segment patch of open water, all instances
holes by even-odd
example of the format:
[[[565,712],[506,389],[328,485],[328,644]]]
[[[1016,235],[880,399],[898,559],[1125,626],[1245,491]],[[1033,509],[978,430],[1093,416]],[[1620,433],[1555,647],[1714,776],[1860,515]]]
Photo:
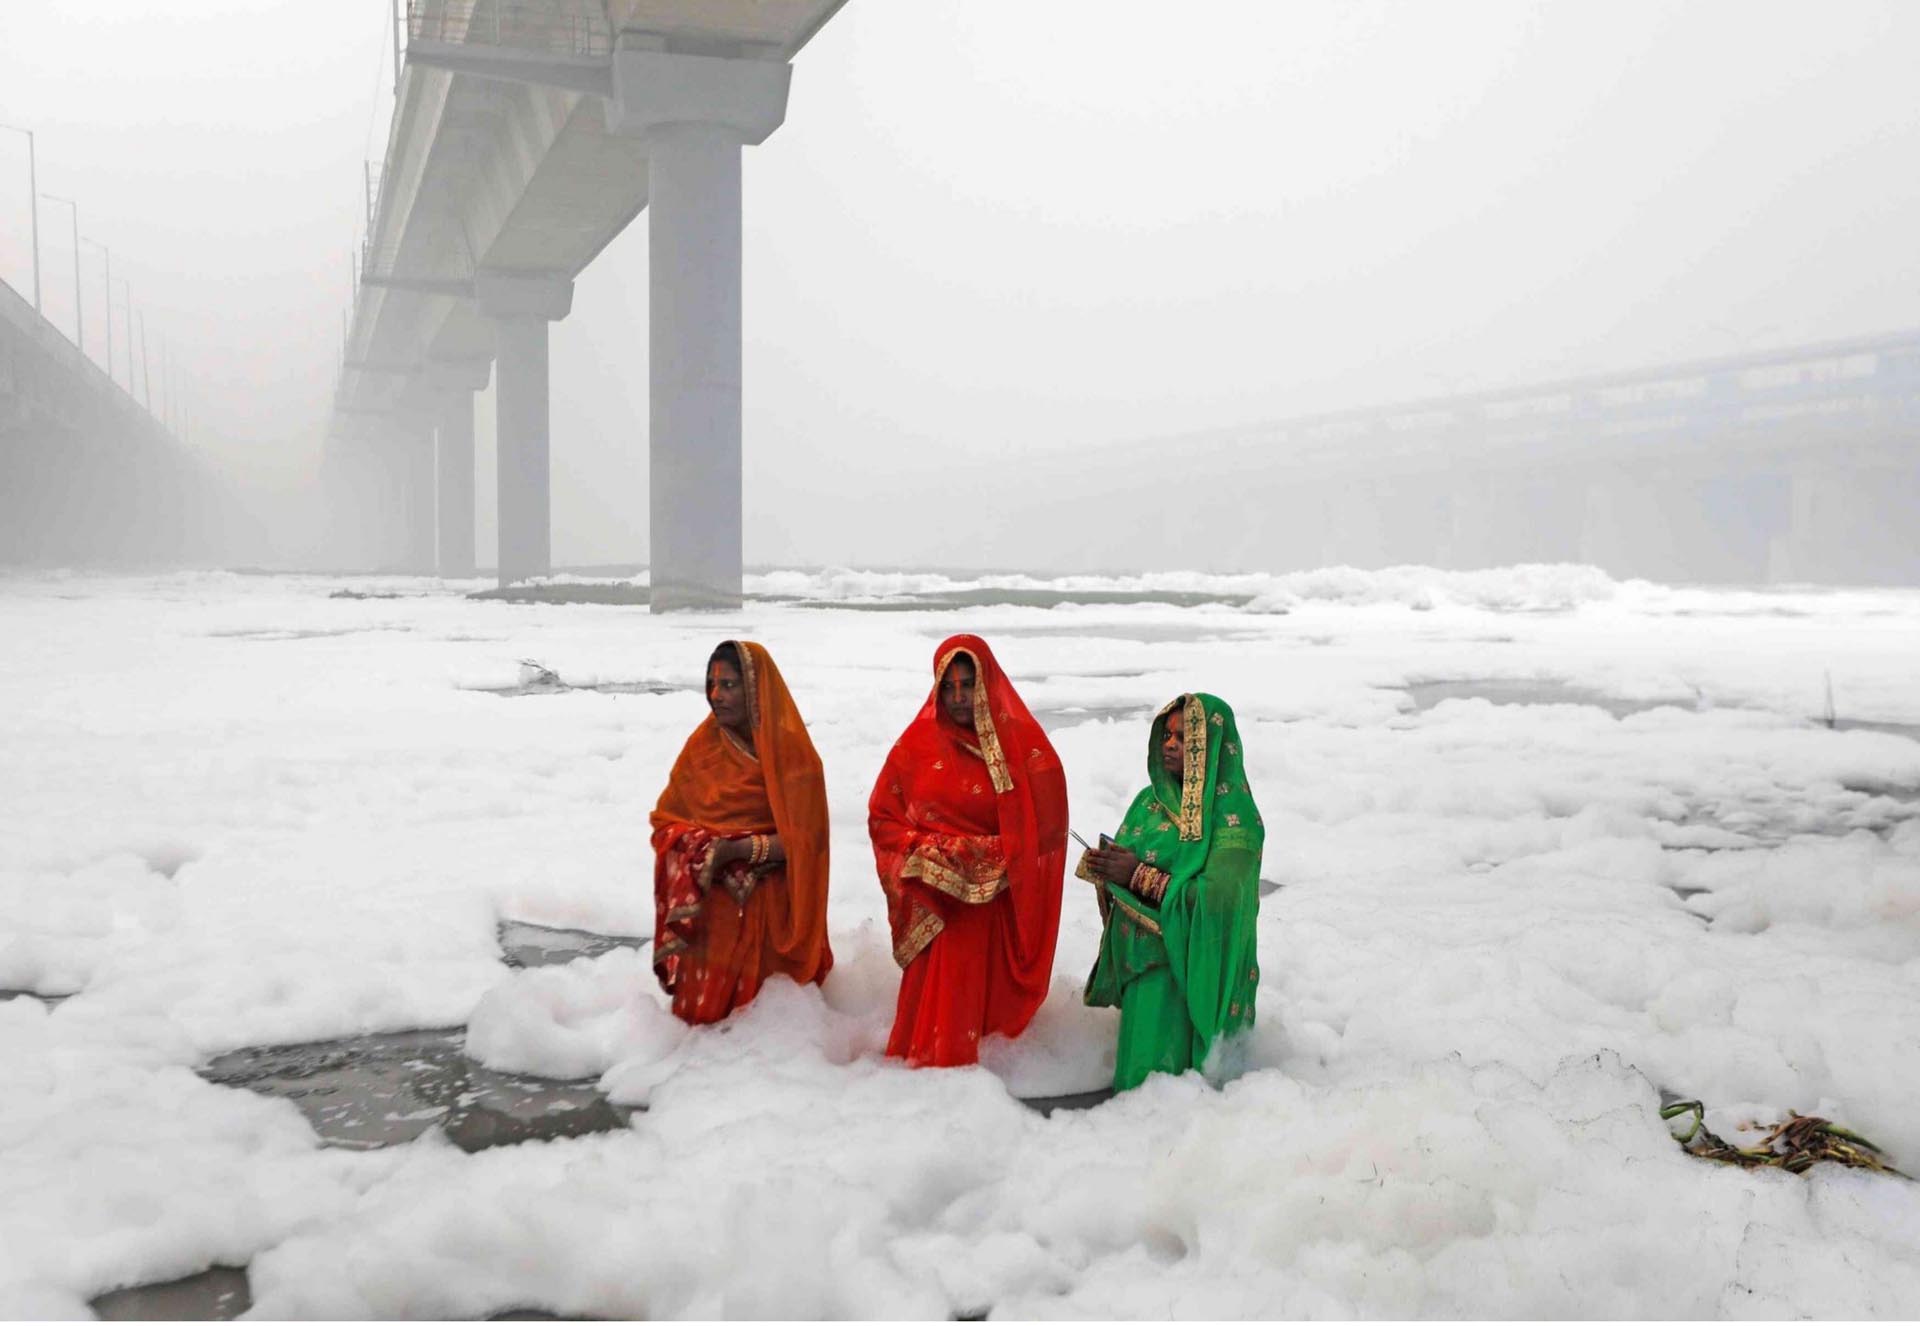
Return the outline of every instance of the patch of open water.
[[[32,991],[12,989],[0,989],[0,1003],[16,999],[26,999],[35,1000],[50,1009],[56,1007],[70,997],[65,995],[47,995]]]
[[[1114,639],[1146,644],[1169,643],[1209,643],[1266,640],[1269,636],[1261,630],[1227,626],[1200,619],[1192,623],[1113,623],[1012,624],[995,627],[992,634],[998,636],[1077,639]],[[941,639],[948,633],[942,628],[923,628],[919,633],[929,639]]]
[[[555,671],[534,660],[520,660],[521,673],[518,682],[507,686],[469,686],[460,689],[507,698],[589,692],[604,694],[641,694],[658,695],[698,689],[697,683],[676,683],[652,679],[587,683],[569,683]]]
[[[322,639],[374,633],[406,633],[412,630],[410,626],[392,625],[318,629],[267,628],[207,631],[207,638],[231,639],[260,642],[277,642]]]
[[[550,684],[523,684],[505,687],[465,687],[460,689],[507,698],[546,695],[558,695],[586,692],[605,694],[639,694],[658,695],[696,689],[694,687],[652,682],[614,682],[590,684],[574,684],[561,682]]]
[[[94,1299],[89,1305],[100,1319],[112,1321],[233,1321],[253,1308],[247,1270],[217,1266],[206,1271],[171,1281],[111,1291]],[[537,1309],[504,1310],[488,1319],[495,1321],[551,1321],[588,1319],[563,1317]]]
[[[1049,1117],[1055,1112],[1061,1110],[1069,1111],[1090,1109],[1112,1099],[1116,1093],[1112,1088],[1108,1087],[1085,1092],[1073,1093],[1047,1097],[1020,1098],[1022,1104],[1045,1117]]]
[[[1920,741],[1920,723],[1908,723],[1839,719],[1835,719],[1830,725],[1832,729],[1840,731],[1871,731],[1904,737],[1911,740]]]
[[[477,591],[467,594],[467,598],[478,601],[491,601],[521,604],[576,605],[582,604],[643,607],[650,605],[650,589],[645,586],[615,583],[598,584],[514,585]]]
[[[463,1027],[374,1034],[309,1044],[247,1048],[218,1056],[199,1071],[208,1081],[294,1101],[326,1144],[351,1149],[371,1149],[407,1143],[438,1126],[462,1150],[475,1151],[496,1145],[609,1131],[625,1127],[632,1110],[612,1105],[590,1082],[559,1082],[490,1070],[465,1057]]]
[[[1027,607],[1050,608],[1071,605],[1106,606],[1130,606],[1151,605],[1189,608],[1214,605],[1240,608],[1252,599],[1250,595],[1223,595],[1189,591],[1027,589],[986,587],[971,589],[927,592],[856,601],[821,599],[795,599],[799,607],[867,612],[940,611],[990,607]]]
[[[253,1306],[246,1270],[217,1266],[200,1273],[166,1282],[111,1291],[92,1300],[89,1305],[100,1319],[112,1321],[161,1321],[234,1320]]]
[[[650,942],[648,938],[610,935],[585,930],[549,927],[515,920],[502,920],[498,927],[498,937],[504,962],[510,967],[523,968],[563,964],[582,957],[594,958],[619,948],[639,948]]]
[[[470,1151],[533,1139],[582,1135],[624,1127],[633,1111],[610,1103],[590,1082],[564,1082],[491,1070],[466,1058],[463,1027],[385,1033],[299,1045],[254,1047],[219,1056],[201,1070],[207,1080],[294,1100],[326,1143],[360,1150],[407,1143],[439,1126],[455,1144]],[[499,924],[502,960],[514,969],[558,964],[648,942],[642,939],[508,921]]]
[[[1649,699],[1628,699],[1553,679],[1470,678],[1416,682],[1400,687],[1412,699],[1414,713],[1425,713],[1448,699],[1482,699],[1496,705],[1575,705],[1601,708],[1619,718],[1664,707],[1697,708],[1695,697],[1669,697]]]
[[[1495,705],[1541,705],[1568,704],[1600,708],[1619,718],[1664,707],[1697,710],[1702,707],[1700,697],[1676,696],[1636,699],[1616,696],[1556,679],[1466,678],[1415,682],[1393,689],[1404,690],[1413,701],[1413,712],[1425,713],[1448,699],[1483,699]],[[1920,740],[1920,724],[1870,720],[1836,719],[1829,722],[1810,720],[1837,731],[1871,731]]]
[[[1064,705],[1032,709],[1033,716],[1048,730],[1063,729],[1101,721],[1144,721],[1153,715],[1155,708],[1149,705],[1121,704],[1117,705]]]

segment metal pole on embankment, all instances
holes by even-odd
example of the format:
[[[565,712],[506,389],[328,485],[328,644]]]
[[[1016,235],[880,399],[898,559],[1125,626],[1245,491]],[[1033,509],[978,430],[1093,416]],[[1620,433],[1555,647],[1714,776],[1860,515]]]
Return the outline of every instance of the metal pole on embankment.
[[[141,377],[143,389],[144,406],[151,417],[153,413],[151,382],[151,359],[144,327],[144,310],[139,317],[139,322],[141,357]]]
[[[104,265],[104,277],[103,281],[105,304],[104,310],[106,338],[105,368],[110,380],[113,376],[111,299],[111,275],[110,252],[108,246],[89,237],[80,236],[78,242],[94,246],[102,252]]]
[[[49,201],[60,203],[69,207],[72,215],[72,242],[75,300],[75,343],[85,357],[83,304],[80,268],[80,240],[77,221],[77,203],[71,199],[54,195],[38,195]]]
[[[126,352],[127,390],[130,397],[136,392],[136,358],[133,338],[134,332],[134,311],[131,296],[130,280],[121,277],[120,283],[123,293]]]
[[[29,159],[29,192],[34,278],[34,301],[36,314],[42,312],[41,266],[37,214],[37,162],[34,133],[30,130],[13,125],[0,125],[0,127],[23,134],[27,139]]]
[[[110,381],[114,380],[113,355],[113,327],[111,293],[112,282],[110,248],[103,243],[97,244],[103,255],[103,315],[105,323],[106,349],[106,371]]]

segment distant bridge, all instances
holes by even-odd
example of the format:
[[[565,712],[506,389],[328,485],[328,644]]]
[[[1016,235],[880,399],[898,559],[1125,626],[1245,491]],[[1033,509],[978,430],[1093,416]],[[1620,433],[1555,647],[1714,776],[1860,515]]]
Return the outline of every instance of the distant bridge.
[[[503,584],[550,571],[548,325],[569,314],[575,277],[644,208],[650,208],[650,554],[654,608],[737,605],[741,590],[741,147],[761,142],[784,120],[792,58],[844,0],[409,0],[394,123],[377,186],[369,179],[369,225],[336,400],[326,472],[341,553],[349,559],[459,577],[474,573],[473,395],[495,375],[500,579]]]
[[[178,441],[146,407],[92,361],[10,286],[0,281],[0,564],[75,565],[187,561],[211,555],[217,544],[223,499],[206,465]]]
[[[1173,483],[1184,466],[1232,480],[1213,490],[1204,531],[1155,525],[1113,533],[1064,523],[1062,559],[1074,564],[1272,568],[1418,563],[1463,569],[1541,560],[1588,562],[1615,573],[1672,581],[1920,584],[1920,330],[1915,330],[1297,419],[1119,447],[1076,457],[1072,480],[1081,495],[1124,492],[1109,475],[1140,475],[1159,465]]]

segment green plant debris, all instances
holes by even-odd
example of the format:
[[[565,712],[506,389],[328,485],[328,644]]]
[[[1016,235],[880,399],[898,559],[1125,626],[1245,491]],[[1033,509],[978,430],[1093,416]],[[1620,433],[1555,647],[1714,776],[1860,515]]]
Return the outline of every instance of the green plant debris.
[[[1788,1118],[1775,1126],[1755,1147],[1740,1147],[1727,1142],[1704,1125],[1705,1106],[1698,1100],[1680,1100],[1662,1107],[1661,1116],[1673,1128],[1676,1140],[1693,1156],[1747,1168],[1780,1168],[1792,1173],[1803,1173],[1813,1165],[1823,1161],[1910,1178],[1885,1160],[1882,1150],[1866,1138],[1827,1119],[1789,1111]]]

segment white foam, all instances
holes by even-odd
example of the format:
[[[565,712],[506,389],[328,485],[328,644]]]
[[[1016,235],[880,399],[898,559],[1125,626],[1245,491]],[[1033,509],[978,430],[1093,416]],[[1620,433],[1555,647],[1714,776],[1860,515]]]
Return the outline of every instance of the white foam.
[[[1822,1168],[1807,1176],[1725,1171],[1679,1153],[1656,1116],[1660,1088],[1757,1119],[1800,1108],[1857,1128],[1920,1168],[1920,982],[1920,742],[1817,726],[1830,676],[1840,718],[1920,722],[1911,648],[1920,594],[1676,589],[1544,566],[1459,575],[1417,568],[1282,576],[1000,577],[835,571],[755,576],[755,592],[840,600],[997,587],[1252,597],[1252,608],[1119,604],[868,613],[751,602],[740,614],[656,619],[630,609],[472,603],[426,579],[353,583],[406,599],[329,599],[346,581],[313,577],[6,577],[0,589],[11,637],[35,643],[0,657],[0,985],[73,998],[0,1002],[0,1315],[72,1315],[102,1289],[248,1259],[264,1315],[484,1315],[517,1306],[588,1315],[1032,1315],[1912,1316],[1920,1312],[1920,1214],[1911,1184]],[[1218,1092],[1189,1076],[1043,1121],[1015,1098],[1082,1092],[1110,1073],[1114,1014],[1079,1003],[1099,928],[1090,892],[1069,878],[1053,992],[1025,1039],[988,1043],[979,1069],[913,1073],[881,1057],[897,985],[865,831],[865,801],[885,750],[928,691],[934,644],[956,629],[984,633],[1036,708],[1095,716],[1054,730],[1081,833],[1111,828],[1143,777],[1146,713],[1183,689],[1209,689],[1235,704],[1269,834],[1260,925],[1263,984],[1245,1074]],[[834,975],[817,991],[774,982],[745,1016],[690,1032],[667,1015],[642,948],[518,974],[498,962],[499,917],[645,936],[652,928],[647,814],[702,703],[695,682],[715,638],[758,637],[774,649],[825,760],[832,814]],[[472,1055],[507,1070],[588,1079],[645,1110],[625,1133],[467,1156],[435,1140],[376,1156],[322,1151],[293,1107],[199,1082],[190,1066],[236,1046],[465,1023]],[[1451,700],[1418,714],[1398,687],[1419,679],[1505,678],[1675,705],[1619,718],[1594,707]],[[673,694],[481,695],[466,685],[513,686],[527,657],[576,682],[683,682]]]

